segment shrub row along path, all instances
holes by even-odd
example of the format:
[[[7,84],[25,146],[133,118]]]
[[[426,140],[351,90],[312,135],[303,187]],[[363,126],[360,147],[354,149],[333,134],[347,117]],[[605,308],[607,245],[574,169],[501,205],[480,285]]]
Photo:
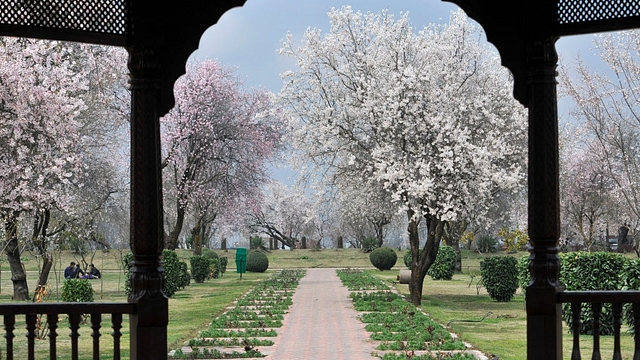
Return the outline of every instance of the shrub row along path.
[[[364,328],[364,324],[358,320],[357,313],[353,307],[348,290],[343,286],[334,269],[329,268],[307,269],[306,275],[302,278],[292,298],[293,304],[284,320],[272,350],[265,359],[280,360],[299,360],[304,359],[333,360],[343,359],[356,360],[377,358],[371,355],[375,347]]]

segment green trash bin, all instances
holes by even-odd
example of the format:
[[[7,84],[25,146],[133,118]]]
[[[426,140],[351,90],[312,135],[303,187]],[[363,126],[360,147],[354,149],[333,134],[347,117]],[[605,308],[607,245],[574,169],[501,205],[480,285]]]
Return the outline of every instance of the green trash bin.
[[[247,250],[246,248],[236,248],[236,271],[241,274],[240,276],[242,277],[242,273],[246,272]]]

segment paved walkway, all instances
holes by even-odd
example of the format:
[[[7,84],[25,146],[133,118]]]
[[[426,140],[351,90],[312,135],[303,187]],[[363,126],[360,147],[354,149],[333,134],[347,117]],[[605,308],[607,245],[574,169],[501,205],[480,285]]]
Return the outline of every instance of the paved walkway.
[[[349,291],[343,286],[334,269],[307,269],[306,275],[301,279],[292,299],[293,304],[288,315],[286,315],[272,351],[266,358],[273,360],[334,360],[347,359],[351,360],[368,359],[376,359],[371,354],[374,350],[374,345],[370,342],[369,337],[364,328],[364,324],[357,319],[357,314],[349,297]]]

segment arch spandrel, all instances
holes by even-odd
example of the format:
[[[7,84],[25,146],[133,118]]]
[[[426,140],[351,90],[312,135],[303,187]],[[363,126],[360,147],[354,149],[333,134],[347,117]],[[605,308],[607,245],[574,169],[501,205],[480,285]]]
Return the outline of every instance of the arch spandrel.
[[[34,1],[0,0],[0,36],[9,36],[81,42],[126,47],[153,47],[162,58],[162,87],[158,113],[164,116],[174,105],[173,85],[179,76],[185,73],[186,62],[191,53],[198,48],[200,38],[206,29],[215,24],[226,11],[244,5],[246,0],[231,0],[225,1],[199,0],[162,2],[147,0],[111,0],[107,1],[85,0],[60,0]]]
[[[232,8],[243,6],[246,0],[220,1],[202,0],[185,2],[177,0],[165,5],[163,10],[155,13],[153,18],[147,18],[148,10],[157,5],[158,1],[139,1],[129,0],[134,2],[134,13],[132,17],[134,24],[134,30],[128,41],[128,46],[147,46],[153,43],[162,52],[162,91],[159,112],[160,116],[166,114],[174,105],[173,85],[178,78],[185,73],[187,59],[199,46],[199,42],[202,35],[208,28],[217,23],[221,16]],[[142,34],[138,31],[140,27],[136,25],[140,23],[142,18],[145,30]],[[141,17],[136,17],[135,13],[141,13]],[[186,2],[190,6],[185,6]]]
[[[487,40],[495,46],[500,54],[503,66],[507,67],[514,75],[514,97],[524,105],[528,107],[527,82],[528,64],[532,61],[530,48],[537,42],[555,43],[558,38],[564,36],[640,28],[640,0],[549,0],[527,1],[495,0],[442,0],[456,4],[483,27],[487,36]]]

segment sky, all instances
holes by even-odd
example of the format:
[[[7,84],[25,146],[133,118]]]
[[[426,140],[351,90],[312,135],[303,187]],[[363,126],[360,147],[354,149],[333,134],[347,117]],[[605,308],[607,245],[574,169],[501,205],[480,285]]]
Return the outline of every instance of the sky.
[[[209,28],[201,38],[199,48],[191,57],[216,60],[224,65],[236,67],[236,75],[249,87],[262,87],[277,94],[282,86],[280,74],[295,67],[293,60],[277,53],[289,31],[299,41],[307,28],[317,28],[325,32],[329,29],[328,11],[332,8],[339,8],[348,4],[356,11],[376,13],[384,9],[397,16],[401,13],[407,12],[414,29],[420,29],[430,23],[440,24],[447,23],[451,13],[458,10],[457,5],[439,0],[354,0],[350,1],[332,0],[247,0],[244,6],[230,10],[221,17],[218,23]],[[589,63],[595,61],[592,52],[591,35],[562,38],[555,44],[561,61],[569,61],[580,55]],[[568,106],[561,101],[559,111],[561,118],[568,110]],[[291,176],[292,172],[281,176]]]

